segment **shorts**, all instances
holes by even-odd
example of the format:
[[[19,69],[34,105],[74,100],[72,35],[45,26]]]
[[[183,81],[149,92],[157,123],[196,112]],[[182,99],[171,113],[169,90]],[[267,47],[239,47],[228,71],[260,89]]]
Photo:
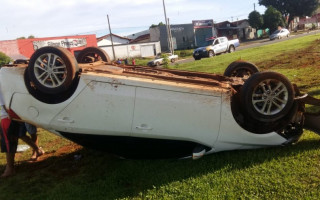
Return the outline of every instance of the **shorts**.
[[[3,118],[5,119],[1,119],[1,127],[2,131],[0,131],[1,133],[1,152],[14,153],[16,152],[18,143],[18,139],[17,135],[19,128],[19,123],[14,121],[12,121],[8,118]]]
[[[21,137],[26,136],[27,131],[30,135],[36,134],[37,132],[37,128],[33,125],[26,123],[24,123],[20,122],[19,125],[19,135],[17,136]]]

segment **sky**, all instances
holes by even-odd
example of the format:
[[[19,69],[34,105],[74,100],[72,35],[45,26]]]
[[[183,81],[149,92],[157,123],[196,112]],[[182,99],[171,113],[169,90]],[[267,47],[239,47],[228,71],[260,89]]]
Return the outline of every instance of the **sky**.
[[[19,37],[27,37],[31,35],[38,37],[48,37],[91,34],[96,34],[98,38],[103,35],[109,34],[107,14],[109,17],[112,33],[122,36],[126,36],[135,33],[146,30],[153,24],[157,24],[165,21],[163,5],[163,0],[1,0],[0,25],[0,40],[13,40]],[[216,22],[229,21],[234,21],[248,18],[249,13],[254,10],[254,2],[256,5],[256,10],[261,13],[264,13],[266,7],[258,5],[258,0],[165,0],[166,14],[170,20],[170,24],[190,24],[194,20],[201,20],[212,19]]]

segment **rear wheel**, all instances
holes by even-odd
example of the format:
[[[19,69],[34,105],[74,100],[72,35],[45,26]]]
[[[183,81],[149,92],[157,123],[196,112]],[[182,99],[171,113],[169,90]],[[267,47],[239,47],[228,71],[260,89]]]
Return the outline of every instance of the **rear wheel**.
[[[90,63],[98,61],[104,61],[109,63],[110,61],[110,59],[108,55],[103,49],[96,47],[87,47],[81,51],[77,57],[78,64],[79,63]]]
[[[235,50],[235,48],[232,44],[229,48],[229,53],[233,53]]]
[[[241,101],[244,106],[245,111],[247,115],[252,118],[259,121],[266,122],[275,122],[280,119],[286,116],[290,111],[293,105],[294,101],[294,93],[293,86],[287,78],[281,74],[274,72],[259,72],[254,74],[246,81],[241,90]]]
[[[249,77],[253,74],[259,72],[257,66],[252,63],[244,61],[234,61],[227,67],[224,73],[224,76],[233,77]]]
[[[31,85],[43,93],[48,94],[58,94],[64,92],[69,89],[70,86],[75,78],[76,74],[79,70],[78,67],[77,62],[72,54],[67,50],[61,47],[44,47],[39,49],[34,53],[30,59],[27,70],[27,75]]]

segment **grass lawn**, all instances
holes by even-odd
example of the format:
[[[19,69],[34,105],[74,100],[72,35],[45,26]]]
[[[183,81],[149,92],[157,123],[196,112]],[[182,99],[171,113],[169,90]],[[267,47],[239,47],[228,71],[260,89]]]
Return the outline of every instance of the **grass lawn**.
[[[30,164],[26,161],[31,155],[31,150],[21,153],[17,153],[16,160],[17,175],[8,179],[0,180],[0,199],[17,199],[21,200],[38,199],[58,200],[65,199],[104,199],[179,199],[183,200],[192,199],[320,199],[320,136],[306,130],[298,143],[292,146],[276,147],[263,149],[222,152],[206,156],[196,161],[189,159],[181,160],[177,159],[157,160],[127,160],[119,159],[108,154],[87,149],[52,134],[39,128],[40,147],[41,145],[47,153],[38,161]],[[254,63],[262,70],[271,70],[280,72],[285,75],[303,91],[320,98],[320,57],[320,35],[312,35],[261,47],[243,50],[230,54],[226,54],[189,63],[171,66],[171,68],[215,73],[222,74],[225,68],[234,60],[243,59]],[[4,171],[5,163],[5,155],[0,153],[0,171]],[[313,106],[307,109],[314,110]]]

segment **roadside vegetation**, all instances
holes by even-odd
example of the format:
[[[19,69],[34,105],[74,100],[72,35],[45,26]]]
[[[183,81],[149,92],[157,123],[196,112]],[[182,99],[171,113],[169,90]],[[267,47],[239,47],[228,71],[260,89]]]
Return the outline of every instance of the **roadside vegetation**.
[[[17,175],[8,179],[0,180],[0,199],[53,199],[75,199],[79,200],[84,199],[170,199],[174,200],[197,199],[320,199],[320,137],[314,133],[306,130],[299,142],[292,146],[287,146],[253,150],[239,150],[212,154],[195,161],[188,159],[142,160],[130,160],[120,159],[105,153],[87,149],[52,134],[39,128],[39,142],[46,152],[37,162],[31,163],[25,161],[31,156],[31,150],[16,154]],[[248,49],[188,63],[171,65],[169,67],[174,69],[189,70],[222,74],[227,66],[233,61],[241,59],[255,63],[262,71],[269,70],[276,71],[284,74],[304,92],[310,93],[314,96],[320,97],[320,35],[313,35],[255,48]],[[5,163],[5,155],[0,153],[0,171],[4,171]]]
[[[11,58],[7,56],[7,55],[2,52],[0,52],[0,67],[5,64],[8,64],[11,60]]]

